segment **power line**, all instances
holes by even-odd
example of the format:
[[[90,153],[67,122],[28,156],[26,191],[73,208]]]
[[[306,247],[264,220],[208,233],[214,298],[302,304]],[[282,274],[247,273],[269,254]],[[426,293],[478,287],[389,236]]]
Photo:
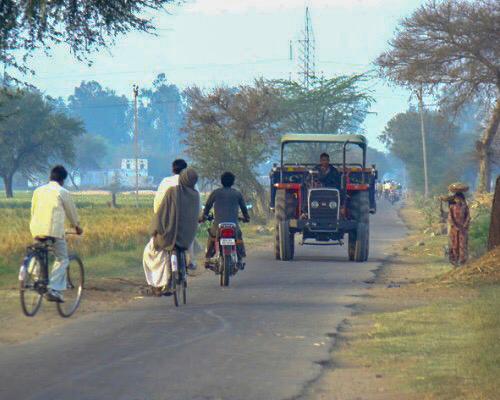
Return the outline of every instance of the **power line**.
[[[76,109],[84,109],[105,108],[122,107],[124,108],[134,104],[134,100],[129,101],[129,100],[119,103],[100,104],[90,105],[85,105],[71,106],[67,108]],[[182,102],[183,101],[174,100],[170,100],[168,101],[154,101],[148,102],[148,105],[173,104],[181,104]]]
[[[141,70],[117,71],[112,72],[108,71],[104,72],[92,72],[80,74],[47,74],[35,75],[33,79],[46,80],[66,78],[74,78],[95,76],[118,75],[122,75],[150,73],[165,73],[171,71],[181,70],[217,68],[233,67],[239,67],[245,65],[253,65],[268,64],[282,62],[288,62],[288,59],[284,58],[278,58],[276,59],[265,59],[250,61],[246,61],[234,63],[214,63],[198,64],[182,65],[171,67],[166,67],[160,70],[149,70],[145,69]]]

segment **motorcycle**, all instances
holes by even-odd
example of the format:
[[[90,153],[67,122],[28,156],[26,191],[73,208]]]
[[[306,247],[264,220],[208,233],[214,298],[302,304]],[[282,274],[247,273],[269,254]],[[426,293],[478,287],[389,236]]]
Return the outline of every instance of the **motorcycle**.
[[[237,250],[237,232],[238,226],[234,223],[219,223],[217,233],[215,240],[215,257],[208,263],[213,271],[220,276],[220,286],[229,286],[231,277],[235,275],[238,270],[243,269],[244,265],[239,265]],[[213,216],[211,215],[206,219],[209,221],[213,221]],[[244,218],[239,218],[240,221],[247,222]]]
[[[396,190],[393,189],[389,191],[388,199],[393,206],[397,201],[401,200],[400,199],[399,192]]]

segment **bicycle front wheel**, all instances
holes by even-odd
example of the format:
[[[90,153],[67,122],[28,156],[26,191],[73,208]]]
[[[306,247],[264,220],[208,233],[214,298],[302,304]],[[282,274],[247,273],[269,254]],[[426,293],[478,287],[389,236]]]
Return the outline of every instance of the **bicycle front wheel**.
[[[66,285],[66,289],[63,293],[64,299],[64,303],[57,303],[57,309],[61,317],[66,318],[72,316],[79,306],[82,297],[84,285],[84,267],[80,258],[75,255],[69,256],[69,265],[66,274],[67,280]]]
[[[41,278],[42,262],[34,253],[26,258],[24,265],[26,269],[24,277],[20,282],[20,300],[23,313],[28,317],[32,317],[39,311],[42,301],[42,295],[37,286],[38,283]]]
[[[179,275],[178,271],[174,271],[172,274],[172,286],[174,306],[179,307],[180,303],[180,299],[182,287],[182,285],[179,281]]]

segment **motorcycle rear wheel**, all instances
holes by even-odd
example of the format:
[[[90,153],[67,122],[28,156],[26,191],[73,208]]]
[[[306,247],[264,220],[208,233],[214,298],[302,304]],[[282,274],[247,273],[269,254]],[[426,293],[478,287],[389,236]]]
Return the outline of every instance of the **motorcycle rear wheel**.
[[[228,287],[230,282],[230,278],[232,271],[233,266],[232,264],[232,260],[230,256],[222,256],[221,265],[222,263],[222,270],[220,275],[220,279],[221,285],[222,286]]]

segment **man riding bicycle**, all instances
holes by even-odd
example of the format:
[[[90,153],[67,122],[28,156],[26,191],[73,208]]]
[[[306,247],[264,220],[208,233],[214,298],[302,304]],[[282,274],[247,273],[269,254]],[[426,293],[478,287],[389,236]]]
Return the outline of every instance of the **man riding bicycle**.
[[[32,199],[31,212],[30,231],[35,240],[44,240],[49,239],[53,240],[53,248],[55,258],[50,277],[46,298],[50,301],[63,302],[63,298],[62,291],[66,290],[67,286],[66,277],[66,270],[69,264],[69,260],[65,235],[65,218],[67,217],[71,225],[79,236],[84,232],[80,226],[76,207],[71,197],[70,192],[63,187],[68,174],[65,168],[61,165],[57,165],[51,170],[49,183],[39,187],[34,191]]]
[[[195,189],[198,178],[196,171],[191,168],[186,168],[180,173],[178,185],[170,187],[166,192],[158,209],[154,214],[151,226],[151,235],[153,239],[153,246],[157,253],[153,258],[144,264],[147,282],[153,287],[153,295],[170,295],[172,286],[172,267],[169,254],[177,249],[183,251],[189,249],[195,238],[198,225],[198,219],[200,204],[199,192]]]
[[[207,243],[205,268],[210,269],[210,259],[214,257],[215,253],[215,242],[219,224],[222,223],[234,223],[237,227],[237,246],[238,260],[237,269],[244,269],[245,265],[244,260],[246,256],[241,230],[238,225],[238,211],[241,210],[244,222],[249,222],[250,219],[245,201],[242,194],[237,190],[232,187],[235,181],[235,175],[230,172],[224,172],[221,177],[222,188],[217,189],[212,192],[206,202],[202,216],[200,220],[202,222],[207,219],[213,206],[215,212],[213,224],[209,230],[209,237]]]

